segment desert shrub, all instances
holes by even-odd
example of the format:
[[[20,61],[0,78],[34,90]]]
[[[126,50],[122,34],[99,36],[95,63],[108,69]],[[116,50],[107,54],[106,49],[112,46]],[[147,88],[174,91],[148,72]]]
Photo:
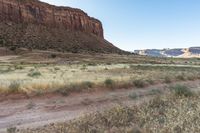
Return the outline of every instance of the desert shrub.
[[[55,54],[51,54],[50,57],[52,58],[56,58],[58,56]]]
[[[134,69],[137,67],[133,65],[129,65],[129,68]]]
[[[185,80],[185,79],[184,75],[179,75],[175,77],[177,78],[176,79],[183,81]]]
[[[11,51],[16,51],[17,47],[15,46],[13,46],[9,48]]]
[[[187,76],[188,80],[195,80],[197,78],[194,76],[188,76],[188,78]]]
[[[20,91],[20,82],[18,81],[14,81],[10,83],[9,88],[9,92],[14,93],[16,93]]]
[[[60,70],[60,68],[58,67],[54,67],[55,72],[56,71]]]
[[[104,82],[104,83],[106,86],[107,87],[113,87],[115,83],[114,80],[110,79],[106,79]]]
[[[35,71],[32,71],[29,73],[28,74],[29,77],[38,77],[42,75],[39,71],[33,70]]]
[[[31,102],[29,103],[28,103],[26,107],[28,108],[26,109],[33,109],[35,107],[35,103]]]
[[[15,127],[9,127],[11,128],[7,128],[7,133],[16,133],[17,132],[17,128]]]
[[[1,37],[0,40],[0,44],[4,44],[4,41]]]
[[[95,84],[89,81],[86,81],[80,84],[81,88],[86,89],[92,88],[94,85]]]
[[[164,82],[167,83],[171,83],[172,82],[170,77],[166,76],[165,78],[164,76]]]
[[[108,62],[107,61],[106,65],[112,65],[112,63]]]
[[[91,66],[97,66],[97,64],[95,63],[89,63],[86,65]]]
[[[0,70],[0,72],[1,74],[10,72],[14,71],[12,67],[10,66],[8,67],[6,68],[8,69],[4,69]]]
[[[20,70],[24,69],[24,67],[20,65],[15,65],[14,68]]]
[[[158,96],[157,96],[151,100],[150,100],[148,104],[148,108],[154,108],[152,109],[163,107],[161,106],[165,106],[165,102],[161,97],[159,94]]]
[[[62,87],[55,91],[65,96],[68,96],[70,93],[75,92],[80,92],[89,90],[89,89],[94,87],[95,84],[89,81],[84,81],[86,82],[79,83],[75,83],[68,85],[66,85]]]
[[[87,69],[87,65],[85,64],[84,63],[80,69],[81,70],[86,70]]]
[[[153,85],[155,83],[152,79],[149,79],[145,81],[147,82],[151,85]]]
[[[134,79],[133,83],[136,87],[141,88],[145,87],[145,82],[143,80],[139,79],[135,80]]]
[[[135,93],[131,93],[129,96],[129,98],[134,99],[134,100],[138,98],[139,97],[137,93],[133,92]]]
[[[148,95],[155,95],[163,93],[161,92],[163,91],[156,89],[152,89],[154,90],[149,91]]]
[[[187,87],[183,85],[178,85],[171,87],[172,92],[177,96],[183,96],[188,97],[193,95],[192,91]]]

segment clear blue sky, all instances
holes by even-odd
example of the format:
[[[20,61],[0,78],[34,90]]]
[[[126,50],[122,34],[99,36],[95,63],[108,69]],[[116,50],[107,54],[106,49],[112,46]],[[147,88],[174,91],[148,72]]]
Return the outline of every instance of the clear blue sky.
[[[78,8],[80,8],[86,12],[91,16],[99,19],[103,22],[105,38],[111,42],[115,45],[122,49],[132,51],[136,49],[159,48],[176,48],[196,46],[200,46],[200,0],[40,0],[56,5],[68,6]]]

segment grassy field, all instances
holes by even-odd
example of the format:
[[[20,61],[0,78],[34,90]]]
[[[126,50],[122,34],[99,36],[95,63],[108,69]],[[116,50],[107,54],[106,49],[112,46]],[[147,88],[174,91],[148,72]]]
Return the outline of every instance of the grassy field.
[[[137,87],[143,87],[150,84],[159,83],[168,83],[179,80],[194,80],[199,78],[200,68],[199,66],[200,62],[199,58],[187,59],[159,58],[142,56],[134,55],[117,55],[109,54],[111,55],[101,54],[73,54],[67,53],[65,54],[48,52],[34,51],[30,53],[19,54],[14,56],[2,56],[0,59],[0,89],[1,93],[20,92],[40,94],[46,92],[53,92],[57,91],[62,93],[67,94],[72,91],[79,91],[96,89],[101,88],[129,88],[134,86]]]
[[[194,80],[200,78],[200,67],[195,65],[185,66],[187,65],[169,65],[161,64],[157,65],[141,64],[95,64],[90,63],[86,64],[57,65],[53,64],[28,64],[24,65],[8,64],[0,64],[0,89],[2,93],[16,93],[20,92],[40,94],[40,93],[57,92],[64,94],[74,91],[80,92],[81,91],[86,91],[94,89],[105,88],[117,89],[118,88],[129,88],[134,87],[141,88],[150,85],[158,83],[170,83],[176,81]]]

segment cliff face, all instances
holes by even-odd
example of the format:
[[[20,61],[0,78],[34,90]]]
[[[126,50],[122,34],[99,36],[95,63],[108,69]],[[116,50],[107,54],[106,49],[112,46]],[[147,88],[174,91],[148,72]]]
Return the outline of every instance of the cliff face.
[[[98,20],[90,17],[85,13],[81,10],[68,7],[59,7],[51,5],[41,2],[37,0],[0,0],[0,47],[14,50],[20,48],[44,50],[50,50],[62,52],[69,52],[78,53],[82,52],[103,53],[125,53],[104,39],[103,34],[103,30],[101,22]]]
[[[0,0],[0,21],[8,21],[16,23],[28,23],[46,25],[44,26],[59,28],[64,28],[67,30],[77,31],[81,31],[89,33],[91,33],[98,36],[99,37],[103,38],[103,30],[102,25],[100,21],[89,16],[81,10],[68,7],[59,7],[51,5],[41,2],[37,0]]]

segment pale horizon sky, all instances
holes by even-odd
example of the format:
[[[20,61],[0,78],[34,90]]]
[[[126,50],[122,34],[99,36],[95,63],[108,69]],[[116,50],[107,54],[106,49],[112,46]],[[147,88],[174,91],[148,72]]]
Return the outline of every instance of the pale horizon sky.
[[[104,33],[105,38],[116,46],[124,50],[133,51],[137,49],[148,49],[177,48],[184,48],[196,46],[200,46],[200,0],[40,0],[48,3],[59,6],[69,6],[75,8],[79,8],[86,12],[90,16],[94,17],[98,19],[103,23]]]

